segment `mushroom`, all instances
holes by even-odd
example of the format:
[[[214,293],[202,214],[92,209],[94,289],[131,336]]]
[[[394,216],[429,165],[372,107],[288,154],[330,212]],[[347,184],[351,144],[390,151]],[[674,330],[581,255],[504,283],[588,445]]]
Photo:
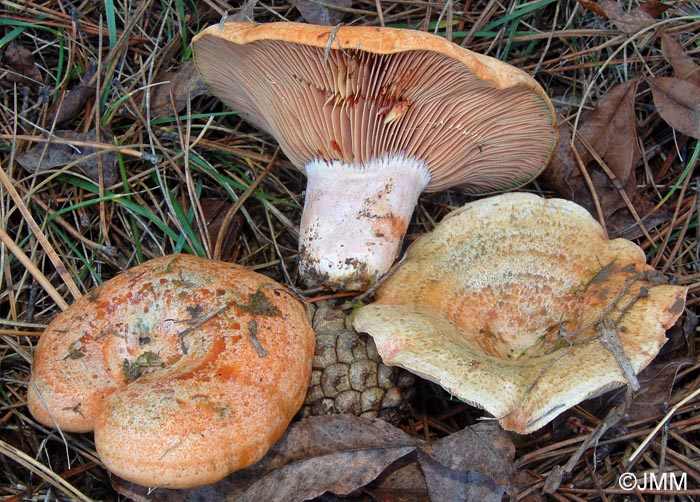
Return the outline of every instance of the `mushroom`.
[[[257,462],[283,433],[302,403],[309,383],[315,339],[303,305],[275,281],[239,266],[186,255],[173,255],[153,259],[112,278],[54,318],[38,341],[27,397],[29,409],[38,422],[69,432],[94,432],[96,450],[107,469],[120,477],[141,485],[185,488],[214,482],[234,471]]]
[[[509,193],[465,205],[449,214],[431,233],[423,235],[408,247],[406,259],[378,289],[375,302],[356,310],[353,327],[372,336],[385,364],[399,366],[436,383],[467,403],[481,407],[496,417],[504,428],[523,434],[535,431],[575,404],[622,384],[636,384],[636,376],[655,356],[666,341],[665,332],[683,312],[686,288],[672,285],[645,263],[645,253],[635,244],[624,239],[607,240],[601,226],[579,205],[560,199],[547,200],[530,194]]]
[[[308,177],[299,237],[299,273],[306,285],[345,290],[360,290],[369,287],[390,268],[396,257],[418,198],[424,190],[433,192],[459,185],[468,193],[481,194],[512,189],[527,183],[545,168],[558,141],[554,109],[542,88],[525,72],[495,59],[468,51],[438,36],[416,31],[373,27],[332,27],[290,23],[253,24],[236,22],[210,27],[193,38],[194,64],[212,93],[256,126],[274,136],[291,162]]]

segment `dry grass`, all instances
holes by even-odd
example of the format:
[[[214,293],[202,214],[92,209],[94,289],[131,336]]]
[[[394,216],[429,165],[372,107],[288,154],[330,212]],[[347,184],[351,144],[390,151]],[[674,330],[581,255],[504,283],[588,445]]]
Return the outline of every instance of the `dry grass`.
[[[66,305],[125,268],[160,254],[182,252],[231,259],[294,286],[298,227],[305,180],[277,150],[274,140],[247,125],[209,96],[198,96],[176,114],[172,109],[155,120],[149,107],[167,71],[179,69],[190,57],[188,42],[201,28],[218,21],[225,10],[231,15],[245,14],[257,21],[300,20],[299,12],[287,2],[248,2],[243,13],[237,4],[216,0],[36,2],[1,0],[0,5],[0,49],[6,52],[0,71],[0,235],[2,395],[0,496],[3,500],[118,499],[98,461],[89,435],[60,434],[36,424],[23,405],[34,344],[46,323]],[[572,477],[550,497],[555,500],[624,500],[615,478],[624,470],[687,473],[688,487],[700,495],[700,416],[697,412],[700,371],[695,321],[700,292],[698,221],[698,180],[688,171],[700,148],[698,141],[673,132],[653,111],[649,90],[642,85],[637,109],[645,164],[637,173],[638,190],[648,201],[667,210],[670,217],[638,240],[654,265],[679,283],[689,285],[688,312],[671,332],[672,344],[660,361],[687,361],[676,367],[674,385],[657,390],[652,397],[665,396],[657,406],[613,429],[571,466]],[[564,119],[572,122],[610,88],[635,76],[669,76],[673,71],[660,53],[655,27],[629,35],[575,1],[473,1],[357,0],[344,10],[344,23],[364,25],[384,24],[437,32],[466,47],[505,60],[533,74],[547,90]],[[536,498],[553,466],[564,466],[619,397],[611,394],[576,408],[570,415],[537,433],[519,440],[518,458],[523,496]],[[32,174],[19,165],[17,157],[46,139],[48,132],[64,129],[86,132],[98,125],[115,137],[99,136],[95,142],[117,153],[117,182],[109,186],[95,182],[67,166]],[[444,399],[438,390],[427,386],[405,427],[426,437],[452,432],[474,417],[474,409]],[[694,3],[672,1],[663,15],[662,26],[682,40],[689,54],[698,58],[700,11]],[[458,191],[422,197],[409,232],[409,238],[431,229],[448,212],[468,199]],[[33,55],[35,73],[7,61],[7,50],[18,43]],[[60,124],[56,120],[80,84],[96,90]],[[218,214],[229,241],[206,232],[206,221]],[[642,445],[646,447],[631,466],[623,465],[625,457]],[[527,189],[551,196],[548,187],[535,183]],[[689,492],[676,494],[677,500],[691,500]],[[311,298],[320,292],[299,292]]]

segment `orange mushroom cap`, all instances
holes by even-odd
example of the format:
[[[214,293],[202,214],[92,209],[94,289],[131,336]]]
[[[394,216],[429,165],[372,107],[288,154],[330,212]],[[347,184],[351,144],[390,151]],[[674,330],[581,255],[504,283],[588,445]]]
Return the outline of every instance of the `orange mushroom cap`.
[[[469,51],[435,35],[417,31],[371,27],[333,27],[288,23],[233,23],[211,26],[193,38],[194,62],[205,84],[221,100],[277,139],[288,158],[309,177],[300,235],[300,273],[310,285],[320,284],[336,289],[363,289],[389,269],[395,258],[417,200],[422,190],[436,191],[459,185],[471,193],[480,194],[517,188],[531,180],[544,169],[553,153],[557,139],[555,112],[543,89],[526,73],[501,61]]]
[[[607,240],[599,224],[582,208],[567,200],[543,199],[530,194],[510,193],[471,203],[449,214],[433,231],[421,237],[408,247],[407,258],[377,291],[375,302],[356,311],[353,327],[372,336],[385,364],[400,366],[437,383],[456,396],[493,414],[504,428],[523,434],[536,430],[581,401],[629,381],[623,365],[626,359],[635,375],[652,360],[666,341],[665,332],[683,312],[687,288],[666,284],[645,262],[645,255],[637,245],[624,239]],[[616,354],[605,346],[603,336],[618,337],[625,355]]]
[[[58,315],[44,332],[37,345],[27,398],[30,413],[41,423],[71,432],[95,431],[96,452],[109,470],[127,480],[146,486],[188,487],[215,482],[230,473],[257,462],[281,435],[302,404],[309,383],[314,347],[314,335],[302,304],[275,281],[239,266],[186,255],[175,255],[152,259],[111,279]]]

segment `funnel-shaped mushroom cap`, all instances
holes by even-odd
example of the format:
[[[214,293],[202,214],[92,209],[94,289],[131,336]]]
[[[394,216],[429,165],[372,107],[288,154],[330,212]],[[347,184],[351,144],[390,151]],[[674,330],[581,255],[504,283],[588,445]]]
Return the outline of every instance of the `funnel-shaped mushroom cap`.
[[[364,167],[379,159],[401,157],[423,161],[430,172],[429,190],[437,191],[461,184],[471,193],[485,193],[515,188],[531,180],[544,169],[558,139],[553,108],[543,89],[525,72],[495,59],[468,51],[438,36],[418,31],[371,27],[333,27],[291,23],[229,23],[211,26],[193,39],[195,64],[202,78],[218,98],[277,139],[287,156],[300,170],[316,159],[333,160]]]
[[[451,213],[434,231],[419,238],[409,247],[406,260],[377,291],[376,301],[355,313],[354,328],[371,334],[385,363],[400,366],[439,384],[461,399],[491,412],[506,429],[525,434],[540,428],[571,406],[627,381],[623,368],[627,360],[636,374],[652,360],[666,340],[665,332],[683,312],[686,288],[664,284],[663,278],[646,265],[643,251],[629,240],[607,240],[599,224],[584,209],[568,201],[554,199],[546,200],[530,194],[512,193],[473,202]],[[606,348],[613,345],[600,340],[618,337],[625,355]]]
[[[182,488],[215,482],[231,472],[257,462],[284,431],[303,401],[309,383],[315,339],[302,304],[271,279],[236,265],[183,255],[174,255],[151,260],[112,279],[79,300],[53,320],[38,342],[27,398],[30,411],[42,424],[76,432],[94,431],[97,453],[110,471],[140,485]]]
[[[262,24],[234,23],[209,27],[193,40],[195,65],[213,94],[277,139],[288,158],[309,177],[300,238],[300,272],[308,282],[346,289],[365,287],[388,269],[396,255],[418,197],[423,190],[436,191],[459,185],[471,193],[487,193],[515,188],[528,182],[544,169],[555,147],[557,132],[553,107],[540,86],[525,73],[505,63],[469,51],[435,35],[415,31],[372,27],[333,27],[286,23]],[[335,229],[345,235],[327,237]]]

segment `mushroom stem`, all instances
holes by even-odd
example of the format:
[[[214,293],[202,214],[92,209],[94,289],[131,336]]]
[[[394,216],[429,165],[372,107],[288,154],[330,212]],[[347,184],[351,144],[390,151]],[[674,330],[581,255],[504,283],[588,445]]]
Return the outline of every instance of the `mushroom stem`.
[[[419,196],[430,180],[429,168],[421,161],[395,156],[375,160],[364,166],[358,166],[339,161],[314,160],[305,166],[307,181],[305,205],[300,225],[299,252],[299,273],[308,286],[320,286],[337,290],[365,290],[388,271],[398,254],[401,243]]]

